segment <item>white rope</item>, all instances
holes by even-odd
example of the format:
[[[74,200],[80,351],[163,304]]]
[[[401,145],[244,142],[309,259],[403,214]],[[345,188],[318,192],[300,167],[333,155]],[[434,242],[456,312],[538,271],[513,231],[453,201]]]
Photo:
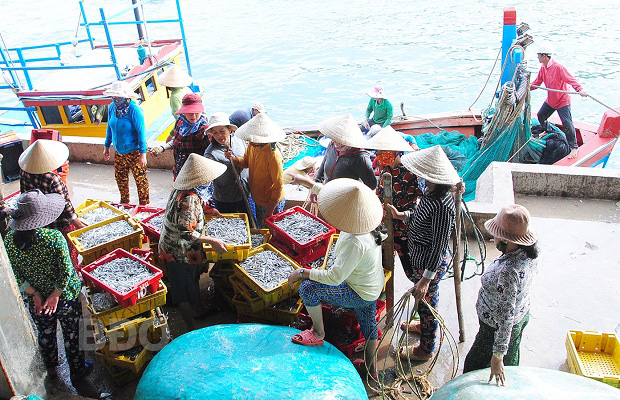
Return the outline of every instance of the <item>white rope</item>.
[[[572,95],[577,94],[581,95],[581,93],[579,92],[573,91],[569,91],[554,89],[539,86],[535,85],[532,85],[533,88],[537,88],[551,92],[562,93],[570,94]],[[620,112],[613,108],[607,105],[595,98],[591,95],[589,93],[582,97],[588,97],[610,110],[614,112],[620,116]]]

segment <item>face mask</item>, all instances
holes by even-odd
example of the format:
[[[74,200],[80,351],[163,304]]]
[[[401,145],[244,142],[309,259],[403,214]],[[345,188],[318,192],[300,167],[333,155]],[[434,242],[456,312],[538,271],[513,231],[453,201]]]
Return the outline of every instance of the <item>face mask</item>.
[[[503,241],[497,241],[496,243],[496,247],[500,252],[505,254],[507,249],[507,243]]]

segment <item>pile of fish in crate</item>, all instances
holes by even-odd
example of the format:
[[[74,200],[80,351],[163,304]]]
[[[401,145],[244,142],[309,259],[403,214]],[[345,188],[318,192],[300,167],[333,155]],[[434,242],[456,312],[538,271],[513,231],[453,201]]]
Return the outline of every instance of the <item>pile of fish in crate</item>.
[[[125,383],[136,378],[143,371],[151,357],[171,340],[167,318],[160,308],[166,303],[167,288],[161,280],[163,273],[157,266],[156,247],[161,229],[157,217],[163,218],[164,209],[110,203],[94,200],[88,200],[76,208],[76,214],[89,225],[68,234],[69,240],[73,243],[82,259],[80,273],[85,284],[85,292],[91,323],[96,357],[119,383]],[[142,248],[145,241],[151,245],[151,250]]]

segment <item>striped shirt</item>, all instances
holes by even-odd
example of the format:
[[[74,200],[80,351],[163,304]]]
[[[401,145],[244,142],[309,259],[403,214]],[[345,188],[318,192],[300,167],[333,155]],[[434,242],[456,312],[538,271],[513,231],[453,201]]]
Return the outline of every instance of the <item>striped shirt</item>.
[[[448,193],[440,200],[427,195],[422,195],[419,203],[413,212],[406,213],[408,217],[408,246],[412,270],[424,270],[423,276],[428,279],[433,279],[439,266],[446,255],[449,239],[454,225],[456,212],[452,194]]]

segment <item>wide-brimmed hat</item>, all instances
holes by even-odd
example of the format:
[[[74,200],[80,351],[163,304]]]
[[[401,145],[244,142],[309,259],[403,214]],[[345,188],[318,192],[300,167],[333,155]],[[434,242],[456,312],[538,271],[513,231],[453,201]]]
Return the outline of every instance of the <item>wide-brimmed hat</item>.
[[[386,99],[386,95],[383,86],[377,85],[367,91],[366,94],[371,97],[374,98]]]
[[[528,246],[532,245],[537,242],[537,234],[531,230],[529,225],[530,217],[529,211],[523,206],[515,204],[511,204],[503,207],[493,219],[486,221],[484,225],[488,232],[496,238],[511,242],[519,245]]]
[[[363,148],[365,140],[361,131],[352,114],[344,114],[322,121],[319,125],[319,131],[337,143],[356,148]]]
[[[459,183],[461,179],[450,161],[441,147],[437,145],[419,151],[406,154],[401,157],[401,162],[406,168],[417,176],[435,184],[452,185]]]
[[[131,86],[125,81],[117,81],[112,83],[110,87],[106,89],[103,93],[104,96],[116,97],[125,98],[131,98],[136,99],[139,97],[133,90]]]
[[[548,43],[543,43],[539,45],[536,51],[537,51],[537,54],[543,54],[552,55],[554,52],[554,50],[552,46]]]
[[[61,215],[65,208],[65,197],[58,193],[44,194],[39,190],[32,190],[19,195],[14,208],[9,213],[11,217],[9,224],[10,228],[17,231],[23,231],[30,230],[46,226],[55,221]]]
[[[364,148],[369,149],[400,152],[406,152],[413,151],[413,149],[409,143],[396,131],[389,125],[381,130],[364,144]]]
[[[316,163],[316,159],[314,157],[306,156],[301,159],[295,162],[293,165],[295,169],[302,171],[311,167],[315,167]]]
[[[236,137],[249,142],[258,143],[273,143],[283,141],[287,135],[282,128],[264,113],[259,113],[239,128],[236,132]]]
[[[319,211],[326,221],[338,230],[354,234],[361,234],[370,232],[376,228],[380,223],[383,217],[383,208],[375,192],[367,186],[359,181],[348,178],[340,178],[329,181],[321,190],[318,196],[318,201]]]
[[[259,113],[264,113],[266,109],[265,110],[265,106],[261,103],[256,103],[253,105],[253,109],[255,110]]]
[[[189,190],[206,184],[211,182],[223,174],[227,170],[227,166],[224,164],[204,157],[195,153],[191,153],[178,174],[173,184],[173,188],[179,190]]]
[[[57,141],[42,139],[38,139],[27,148],[20,156],[18,162],[21,169],[26,172],[32,174],[41,174],[53,171],[60,167],[69,157],[69,150],[65,143]]]
[[[204,106],[201,98],[199,94],[195,93],[188,93],[183,97],[182,102],[182,106],[174,114],[187,114],[200,113],[204,112]]]
[[[193,81],[192,77],[185,72],[182,68],[174,64],[173,64],[160,75],[157,79],[160,85],[173,88],[189,86]]]
[[[207,131],[215,127],[223,126],[227,126],[231,128],[233,132],[238,129],[236,125],[230,123],[229,117],[226,113],[222,112],[217,112],[210,117],[208,126]]]

